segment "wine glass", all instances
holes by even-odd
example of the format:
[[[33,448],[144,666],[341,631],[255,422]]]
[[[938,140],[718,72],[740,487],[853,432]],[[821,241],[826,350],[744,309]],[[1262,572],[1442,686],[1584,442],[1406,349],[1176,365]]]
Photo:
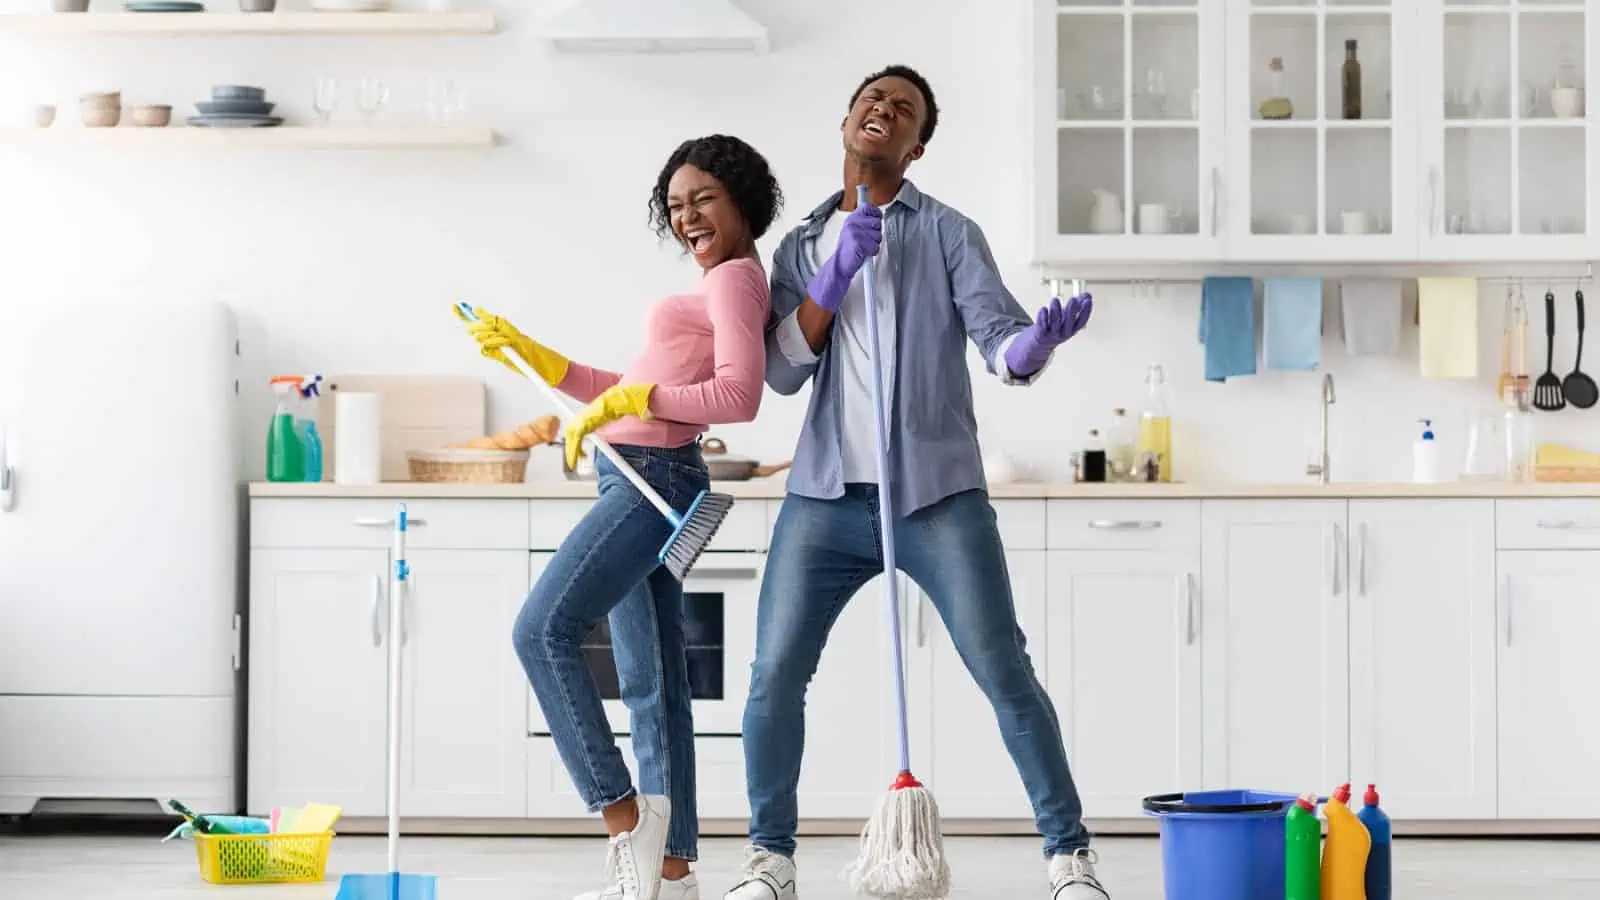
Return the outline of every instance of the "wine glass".
[[[323,76],[318,79],[315,85],[313,107],[322,125],[328,125],[332,114],[337,106],[339,87],[339,83],[336,78],[329,76]]]
[[[361,110],[369,123],[389,99],[389,88],[383,80],[375,78],[364,78],[361,82],[359,90],[358,102]]]

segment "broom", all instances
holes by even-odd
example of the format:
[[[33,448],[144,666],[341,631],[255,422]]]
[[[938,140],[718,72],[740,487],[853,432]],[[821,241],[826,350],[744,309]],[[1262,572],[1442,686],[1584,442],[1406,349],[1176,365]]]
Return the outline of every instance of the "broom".
[[[684,514],[680,515],[601,437],[592,433],[588,438],[667,520],[674,528],[658,555],[659,562],[681,581],[702,554],[731,510],[734,498],[726,494],[701,491]],[[515,353],[507,353],[505,358],[512,360],[520,372],[543,389],[552,405],[570,419],[575,413],[557,391],[536,373],[530,372],[525,362]],[[459,316],[468,321],[479,321],[476,313],[467,302],[459,302],[456,307]]]
[[[899,774],[862,831],[859,856],[848,872],[851,888],[863,895],[896,900],[937,900],[950,894],[950,874],[944,854],[939,810],[932,794],[910,772],[906,695],[888,463],[887,408],[879,358],[880,352],[874,258],[869,257],[865,265],[865,290],[876,426],[876,446],[879,480],[880,529],[892,647],[892,662],[898,718]],[[858,185],[858,206],[868,202],[866,185]]]

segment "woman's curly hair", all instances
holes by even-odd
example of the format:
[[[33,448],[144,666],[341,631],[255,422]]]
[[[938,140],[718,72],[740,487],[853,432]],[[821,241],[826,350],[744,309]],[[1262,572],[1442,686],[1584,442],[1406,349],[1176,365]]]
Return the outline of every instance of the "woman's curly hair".
[[[668,206],[668,189],[672,176],[684,165],[692,165],[718,179],[747,223],[753,239],[760,239],[772,224],[782,207],[784,199],[778,182],[765,158],[750,145],[736,137],[718,134],[684,141],[671,155],[661,170],[650,198],[650,223],[659,237],[666,238],[672,234],[671,218]]]

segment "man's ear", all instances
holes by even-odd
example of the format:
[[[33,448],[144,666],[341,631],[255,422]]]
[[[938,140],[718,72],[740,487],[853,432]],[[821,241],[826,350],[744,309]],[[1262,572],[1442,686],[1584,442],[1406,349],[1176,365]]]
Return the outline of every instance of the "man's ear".
[[[913,161],[920,160],[925,152],[925,145],[918,143],[913,147],[908,155],[908,162]]]
[[[841,119],[840,127],[840,131],[843,132],[848,122],[848,115],[847,115]]]

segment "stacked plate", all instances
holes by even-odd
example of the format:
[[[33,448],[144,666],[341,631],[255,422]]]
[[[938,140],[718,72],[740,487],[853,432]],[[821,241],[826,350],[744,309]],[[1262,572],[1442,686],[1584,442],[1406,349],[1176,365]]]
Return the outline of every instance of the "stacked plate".
[[[206,8],[204,3],[191,0],[130,0],[124,5],[125,11],[133,13],[165,13],[188,12],[204,12]]]
[[[189,118],[188,123],[192,126],[234,128],[269,127],[281,125],[284,119],[271,114],[275,104],[265,101],[265,91],[257,87],[233,85],[219,85],[213,87],[211,100],[195,103],[200,115]]]

